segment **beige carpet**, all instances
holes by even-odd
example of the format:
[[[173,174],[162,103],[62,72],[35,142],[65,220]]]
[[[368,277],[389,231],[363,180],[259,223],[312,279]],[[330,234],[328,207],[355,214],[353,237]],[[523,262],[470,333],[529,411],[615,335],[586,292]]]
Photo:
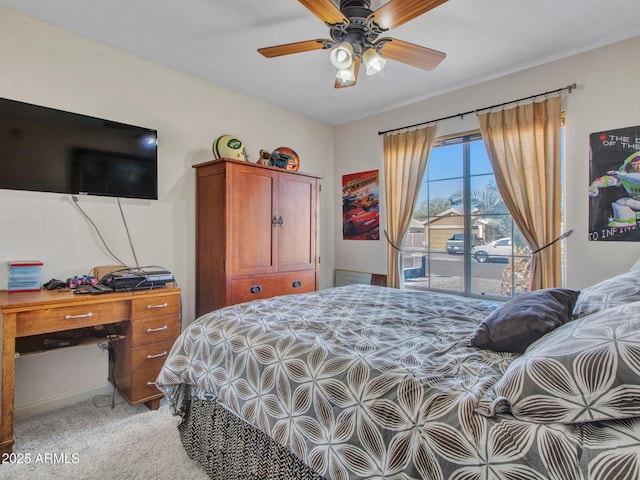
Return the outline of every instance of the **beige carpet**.
[[[200,466],[188,458],[181,444],[177,430],[178,418],[172,416],[164,401],[158,411],[151,411],[143,406],[132,407],[126,403],[119,403],[112,410],[109,399],[99,398],[15,422],[14,431],[14,454],[11,459],[15,462],[0,465],[0,479],[22,480],[113,479],[204,480],[208,478]]]

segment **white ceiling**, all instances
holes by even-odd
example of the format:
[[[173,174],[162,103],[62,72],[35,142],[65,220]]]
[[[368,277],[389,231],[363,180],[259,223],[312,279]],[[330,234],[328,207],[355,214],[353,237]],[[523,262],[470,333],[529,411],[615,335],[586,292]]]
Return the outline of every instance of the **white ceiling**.
[[[333,89],[335,70],[330,64],[328,50],[319,50],[268,59],[257,53],[257,48],[319,38],[328,38],[328,27],[296,0],[0,0],[0,5],[162,64],[329,124],[335,125],[598,47],[640,34],[640,0],[452,0],[384,35],[448,53],[447,57],[432,73],[390,60],[379,75],[368,77],[361,72],[356,87]],[[372,0],[374,10],[388,0]],[[640,56],[628,60],[638,66]]]

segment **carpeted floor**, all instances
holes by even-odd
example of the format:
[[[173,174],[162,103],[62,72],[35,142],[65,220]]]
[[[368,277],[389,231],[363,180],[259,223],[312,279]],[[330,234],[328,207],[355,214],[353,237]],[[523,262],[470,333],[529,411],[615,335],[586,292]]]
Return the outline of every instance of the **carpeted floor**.
[[[118,404],[112,409],[109,399],[100,398],[79,403],[62,409],[15,422],[14,431],[15,444],[11,463],[0,464],[0,479],[23,480],[113,479],[204,480],[208,478],[200,466],[188,458],[181,444],[177,428],[178,417],[172,416],[164,400],[159,410],[150,411],[144,405],[133,407],[124,402]]]

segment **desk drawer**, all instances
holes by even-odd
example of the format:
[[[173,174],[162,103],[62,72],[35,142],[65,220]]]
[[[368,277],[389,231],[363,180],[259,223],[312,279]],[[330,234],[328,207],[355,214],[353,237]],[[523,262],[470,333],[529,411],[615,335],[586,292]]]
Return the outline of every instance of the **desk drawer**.
[[[25,336],[46,333],[119,322],[128,319],[129,309],[126,301],[119,301],[115,302],[100,303],[41,309],[18,313],[16,319],[16,336]]]
[[[154,395],[158,395],[162,393],[155,387],[155,381],[173,345],[174,340],[171,340],[163,342],[132,348],[131,383],[131,401],[138,402]]]
[[[132,319],[138,319],[154,317],[162,315],[179,314],[180,310],[180,295],[160,295],[158,296],[139,298],[134,298],[132,302]]]
[[[180,325],[179,316],[174,314],[132,321],[131,324],[131,345],[136,346],[159,342],[167,340],[174,340],[180,333]]]

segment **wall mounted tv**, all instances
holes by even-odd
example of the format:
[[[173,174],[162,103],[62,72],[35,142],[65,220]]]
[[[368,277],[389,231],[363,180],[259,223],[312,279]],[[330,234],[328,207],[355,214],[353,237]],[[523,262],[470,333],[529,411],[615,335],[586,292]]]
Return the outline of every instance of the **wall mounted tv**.
[[[0,189],[22,190],[71,194],[150,199],[158,199],[157,172],[157,130],[140,127],[2,98],[0,98]]]

